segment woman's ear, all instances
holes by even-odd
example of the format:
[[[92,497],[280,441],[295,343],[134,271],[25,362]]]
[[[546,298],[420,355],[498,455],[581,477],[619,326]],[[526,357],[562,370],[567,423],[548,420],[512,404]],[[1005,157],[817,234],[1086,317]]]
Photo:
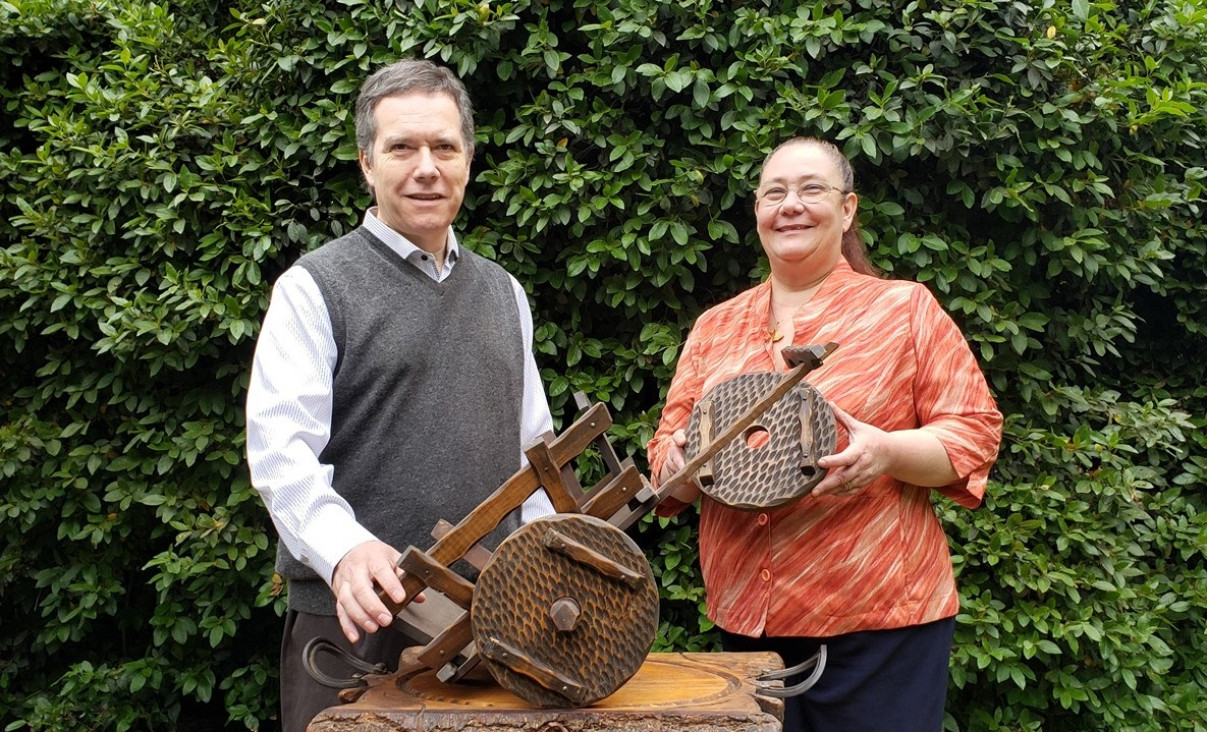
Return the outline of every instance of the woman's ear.
[[[858,195],[853,192],[848,192],[844,198],[842,206],[843,218],[843,232],[849,230],[854,221],[858,206]]]

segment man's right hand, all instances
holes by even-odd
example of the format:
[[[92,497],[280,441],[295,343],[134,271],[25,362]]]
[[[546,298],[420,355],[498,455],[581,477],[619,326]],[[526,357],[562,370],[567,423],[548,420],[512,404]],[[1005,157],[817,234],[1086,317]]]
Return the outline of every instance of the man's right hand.
[[[397,565],[401,553],[383,542],[369,541],[356,546],[343,557],[336,566],[332,578],[332,590],[335,596],[338,621],[345,636],[353,644],[360,638],[359,629],[372,633],[393,623],[393,615],[378,595],[378,586],[394,602],[401,604],[406,601],[406,593],[400,581],[401,571]]]

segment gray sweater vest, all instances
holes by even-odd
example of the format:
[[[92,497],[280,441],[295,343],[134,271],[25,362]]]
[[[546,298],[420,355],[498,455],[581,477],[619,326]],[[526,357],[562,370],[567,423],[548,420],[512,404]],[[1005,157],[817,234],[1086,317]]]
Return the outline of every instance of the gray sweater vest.
[[[463,248],[450,276],[440,283],[426,276],[362,227],[303,256],[297,263],[314,277],[328,309],[338,354],[334,377],[332,435],[320,459],[333,467],[333,488],[350,503],[358,521],[381,540],[404,552],[409,544],[426,551],[434,541],[430,533],[438,518],[457,523],[519,469],[524,350],[519,315],[510,278],[501,267]],[[279,544],[276,570],[289,581],[289,602],[292,609],[315,614],[334,615],[334,600],[327,584]],[[501,534],[517,525],[513,516]]]

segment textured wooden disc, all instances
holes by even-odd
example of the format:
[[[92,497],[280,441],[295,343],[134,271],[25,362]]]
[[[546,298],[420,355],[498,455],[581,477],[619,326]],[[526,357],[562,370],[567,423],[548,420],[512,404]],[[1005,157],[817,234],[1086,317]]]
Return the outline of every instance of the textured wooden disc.
[[[824,478],[826,471],[816,465],[816,459],[834,452],[837,439],[836,424],[832,410],[818,390],[803,381],[777,402],[753,425],[721,450],[711,461],[712,480],[699,480],[703,492],[723,504],[740,509],[759,510],[782,505],[806,495]],[[711,439],[715,438],[782,380],[783,375],[774,371],[739,375],[715,386],[696,404],[688,424],[686,454],[689,461],[703,449],[701,425],[711,420]],[[760,431],[765,444],[753,446]]]
[[[501,686],[537,707],[582,707],[611,695],[640,668],[652,645],[658,623],[658,593],[645,555],[624,532],[597,518],[578,514],[558,514],[537,519],[518,530],[500,545],[481,573],[475,591],[471,615],[475,644],[487,668]],[[577,549],[559,549],[569,544]]]

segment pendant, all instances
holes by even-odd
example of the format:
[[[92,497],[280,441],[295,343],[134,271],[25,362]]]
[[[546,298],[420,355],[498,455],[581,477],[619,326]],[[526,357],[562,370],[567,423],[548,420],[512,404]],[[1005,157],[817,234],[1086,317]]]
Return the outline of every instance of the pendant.
[[[769,343],[775,343],[783,339],[783,334],[776,330],[768,330],[766,334]]]

